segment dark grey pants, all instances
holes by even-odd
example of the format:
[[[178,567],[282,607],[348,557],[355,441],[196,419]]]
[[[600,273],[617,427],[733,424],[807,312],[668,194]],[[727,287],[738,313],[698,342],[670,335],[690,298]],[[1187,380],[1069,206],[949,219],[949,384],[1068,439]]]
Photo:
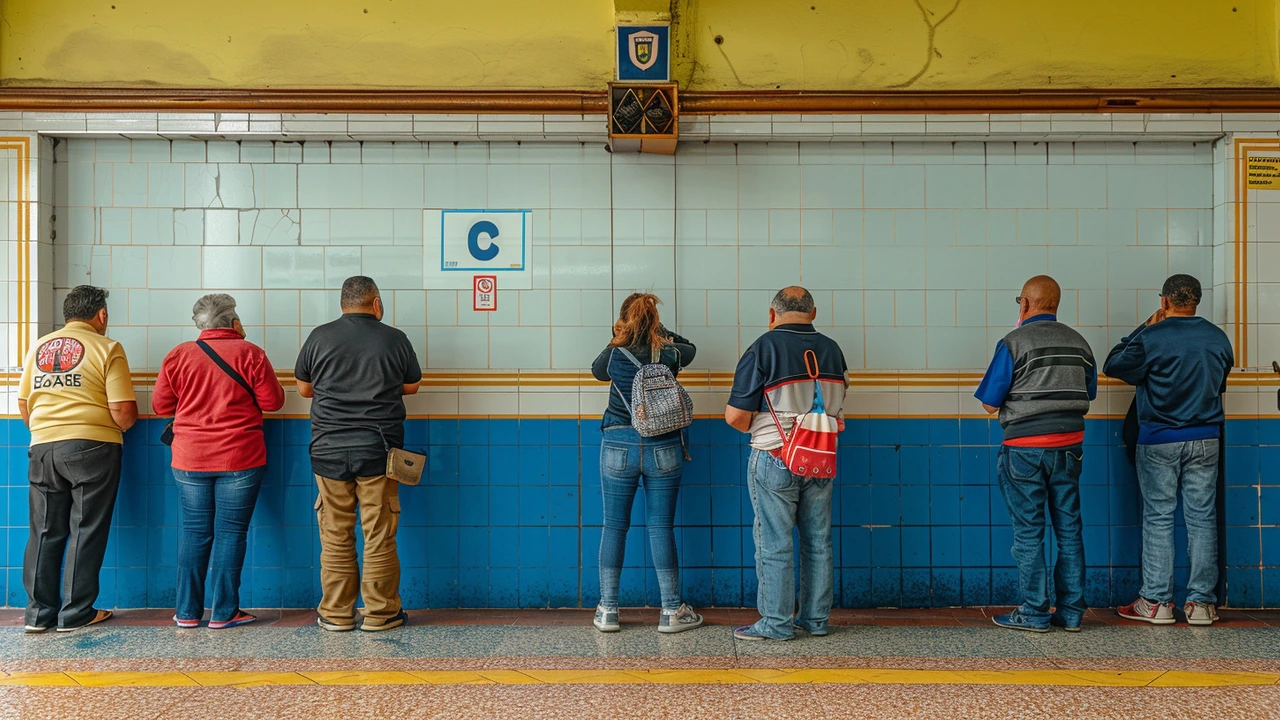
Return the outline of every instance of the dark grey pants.
[[[29,452],[29,502],[30,534],[25,553],[23,579],[29,599],[25,616],[26,625],[42,627],[75,627],[88,623],[95,615],[94,605],[99,593],[99,574],[103,563],[121,472],[122,448],[121,444],[84,440],[67,440],[33,445]]]

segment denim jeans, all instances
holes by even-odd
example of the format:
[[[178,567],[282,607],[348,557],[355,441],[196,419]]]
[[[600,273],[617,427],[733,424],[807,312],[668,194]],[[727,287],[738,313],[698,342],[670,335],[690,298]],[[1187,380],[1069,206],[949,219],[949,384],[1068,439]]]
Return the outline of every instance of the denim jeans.
[[[1155,602],[1171,602],[1173,598],[1174,520],[1179,484],[1182,488],[1183,510],[1187,533],[1190,568],[1187,601],[1216,604],[1215,589],[1218,581],[1216,504],[1219,448],[1218,438],[1194,441],[1138,446],[1136,456],[1138,477],[1143,503],[1142,597]]]
[[[627,533],[636,492],[643,481],[645,504],[645,520],[664,610],[675,610],[681,606],[678,578],[678,560],[673,527],[683,464],[683,446],[680,438],[655,440],[643,438],[631,427],[624,426],[604,429],[600,460],[604,508],[604,521],[599,558],[600,572],[600,605],[616,608]]]
[[[239,608],[239,591],[246,548],[246,535],[265,472],[265,466],[247,470],[227,472],[191,472],[173,469],[179,492],[182,516],[182,528],[178,550],[177,619],[198,621],[204,613],[206,574],[213,580],[211,621],[231,620]]]
[[[781,461],[764,451],[753,449],[748,460],[747,482],[754,513],[753,532],[758,589],[757,604],[761,619],[752,626],[753,633],[776,639],[786,639],[794,636],[793,624],[811,632],[823,632],[827,630],[834,588],[832,535],[831,531],[833,484],[830,478],[806,480],[793,474]],[[800,591],[798,615],[792,535],[797,526],[800,544],[799,561]]]
[[[1012,553],[1018,568],[1022,613],[1033,618],[1049,619],[1050,603],[1047,585],[1047,566],[1044,546],[1046,501],[1058,546],[1058,557],[1054,567],[1054,582],[1057,612],[1067,621],[1078,622],[1087,608],[1084,600],[1085,570],[1079,486],[1083,454],[1082,446],[1061,448],[1029,448],[1002,446],[998,456],[998,480],[1012,521],[1014,538]]]

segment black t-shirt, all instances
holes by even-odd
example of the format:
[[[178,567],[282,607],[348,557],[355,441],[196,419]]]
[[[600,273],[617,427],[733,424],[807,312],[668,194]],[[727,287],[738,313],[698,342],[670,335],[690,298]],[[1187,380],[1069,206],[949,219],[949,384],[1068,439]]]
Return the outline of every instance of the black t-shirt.
[[[401,386],[419,382],[423,373],[410,341],[402,331],[378,321],[372,314],[349,313],[313,330],[301,349],[294,370],[297,379],[312,384],[314,393],[311,406],[312,440],[310,448],[313,472],[323,477],[344,480],[380,475],[386,471],[386,453],[383,438],[390,447],[403,447],[405,411]]]

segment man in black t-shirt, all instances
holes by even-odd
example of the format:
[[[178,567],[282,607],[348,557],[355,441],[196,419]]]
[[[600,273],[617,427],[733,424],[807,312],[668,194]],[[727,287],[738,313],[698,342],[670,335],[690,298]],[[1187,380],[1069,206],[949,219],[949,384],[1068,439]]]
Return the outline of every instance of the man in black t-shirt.
[[[316,507],[321,541],[321,581],[323,597],[318,610],[318,626],[331,631],[350,631],[356,627],[355,604],[358,591],[364,598],[362,631],[380,631],[402,626],[405,619],[398,590],[400,571],[396,540],[400,509],[397,482],[385,476],[388,448],[403,446],[405,409],[402,397],[418,392],[422,368],[405,333],[381,322],[384,310],[376,283],[368,277],[354,276],[344,282],[341,295],[342,317],[313,330],[301,349],[294,371],[300,396],[311,399],[312,442],[310,447],[311,463],[319,489]],[[357,564],[354,531],[358,504],[365,543],[363,579]]]

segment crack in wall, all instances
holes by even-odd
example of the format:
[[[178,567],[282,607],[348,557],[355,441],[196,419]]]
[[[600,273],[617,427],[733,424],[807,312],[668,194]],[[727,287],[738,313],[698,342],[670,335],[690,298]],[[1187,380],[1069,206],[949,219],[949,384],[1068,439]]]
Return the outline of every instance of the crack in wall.
[[[942,57],[935,45],[936,30],[944,23],[958,10],[961,0],[957,0],[952,8],[935,23],[930,20],[930,12],[920,0],[914,0],[921,13],[927,28],[927,43],[925,63],[917,73],[903,83],[887,86],[892,89],[899,89],[909,87],[919,80],[929,69],[935,56]]]

